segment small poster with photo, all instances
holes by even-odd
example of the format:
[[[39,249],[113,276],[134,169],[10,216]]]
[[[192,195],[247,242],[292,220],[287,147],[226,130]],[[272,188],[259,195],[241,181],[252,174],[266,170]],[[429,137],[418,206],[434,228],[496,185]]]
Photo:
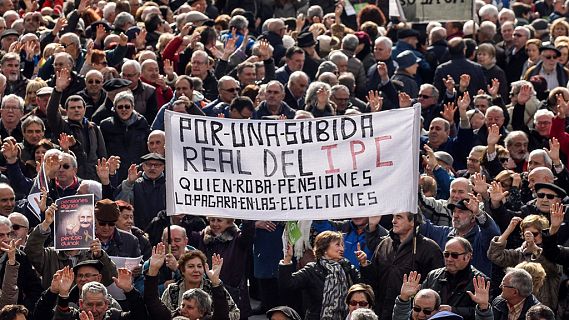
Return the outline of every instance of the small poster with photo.
[[[91,243],[94,239],[94,197],[91,193],[84,195],[77,195],[61,198],[56,201],[58,210],[56,211],[54,219],[55,245],[55,250],[73,250],[84,249],[89,250]]]

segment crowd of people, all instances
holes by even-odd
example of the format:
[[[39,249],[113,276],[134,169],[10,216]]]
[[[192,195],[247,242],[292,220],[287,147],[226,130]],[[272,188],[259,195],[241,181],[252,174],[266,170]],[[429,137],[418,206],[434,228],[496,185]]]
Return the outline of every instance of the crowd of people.
[[[0,320],[45,319],[115,320],[120,319],[244,319],[264,313],[268,319],[389,320],[463,319],[468,320],[538,320],[569,319],[569,215],[567,211],[569,183],[569,0],[475,0],[473,21],[408,23],[389,16],[389,1],[283,0],[279,1],[183,0],[0,0],[0,134],[2,141],[0,160]],[[288,237],[287,222],[240,220],[166,212],[165,111],[213,117],[283,121],[333,116],[349,116],[408,107],[421,109],[420,161],[417,211],[342,220],[297,221],[299,236],[294,242]],[[84,209],[65,231],[69,236],[86,234],[94,224],[95,237],[82,239],[85,249],[55,250],[53,233],[58,199],[78,194],[92,194],[96,202],[93,213]],[[116,257],[143,259],[129,268],[117,267]],[[261,304],[252,309],[252,297]]]

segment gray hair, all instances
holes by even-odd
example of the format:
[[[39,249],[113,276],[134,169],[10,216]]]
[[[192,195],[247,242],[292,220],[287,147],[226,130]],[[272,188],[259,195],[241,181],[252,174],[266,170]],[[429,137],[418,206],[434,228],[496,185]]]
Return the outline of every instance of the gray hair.
[[[22,120],[21,126],[22,132],[25,132],[26,128],[30,125],[33,124],[37,124],[41,126],[43,131],[44,129],[45,131],[45,125],[42,119],[34,115],[29,115],[23,122]]]
[[[473,248],[471,243],[466,239],[462,237],[456,236],[455,236],[447,242],[447,244],[452,241],[456,241],[457,242],[462,246],[464,251],[467,253],[473,253]]]
[[[350,94],[350,91],[347,86],[346,86],[342,84],[338,84],[331,87],[331,94],[334,95],[337,91],[341,91],[342,90],[349,94]]]
[[[515,268],[507,268],[505,277],[510,275],[510,286],[514,287],[518,291],[518,295],[525,298],[531,295],[533,290],[533,284],[532,277],[526,270]]]
[[[344,53],[338,50],[334,50],[329,56],[329,60],[336,64],[340,62],[348,62],[349,59],[348,58]]]
[[[325,72],[337,73],[338,72],[338,68],[333,62],[329,61],[323,61],[318,68],[317,76]]]
[[[233,76],[226,76],[228,75],[221,77],[218,81],[218,86],[217,84],[218,90],[220,90],[222,86],[225,82],[232,81],[237,84],[239,85],[239,81],[232,77]]]
[[[294,119],[314,119],[314,117],[312,113],[308,111],[304,110],[297,110],[295,113]]]
[[[24,215],[18,212],[13,212],[8,215],[8,219],[12,218],[10,217],[21,219],[25,222],[25,227],[29,228],[29,219]]]
[[[182,296],[182,299],[190,301],[191,300],[195,300],[196,304],[198,310],[205,315],[208,315],[212,313],[212,306],[213,302],[211,297],[208,293],[201,289],[195,288],[196,289],[191,289],[184,292]]]
[[[107,2],[103,9],[103,15],[104,19],[108,21],[111,16],[116,10],[116,3],[114,2]]]
[[[120,12],[115,18],[114,24],[117,28],[125,30],[124,29],[124,27],[129,23],[133,25],[135,24],[135,21],[133,15],[127,12]]]
[[[98,293],[103,294],[108,304],[108,302],[109,302],[107,289],[106,288],[102,283],[94,281],[92,281],[85,284],[84,284],[81,290],[81,299],[85,300],[87,293],[100,294]]]
[[[134,97],[130,90],[126,90],[128,91],[123,91],[118,93],[115,97],[113,103],[115,106],[119,101],[124,100],[128,100],[131,104],[132,107],[134,107],[135,102]]]
[[[104,78],[103,74],[99,71],[95,69],[88,71],[86,74],[85,78],[89,78],[90,76],[95,75],[99,78],[104,79]]]
[[[436,101],[439,97],[439,91],[434,85],[426,83],[427,84],[423,84],[420,86],[420,90],[427,89],[431,89],[431,94],[435,99]]]
[[[73,58],[69,53],[65,52],[61,52],[54,54],[54,63],[56,59],[62,56],[66,58],[67,59],[70,66],[71,67],[73,67],[75,63],[74,59]]]
[[[81,45],[80,38],[77,34],[73,33],[65,33],[65,34],[61,36],[61,39],[65,38],[69,38],[71,42],[73,42],[77,47],[79,51],[81,49]]]
[[[513,10],[506,8],[502,8],[499,13],[498,16],[499,19],[504,16],[508,16],[508,21],[515,21],[515,14],[513,11]]]
[[[13,60],[17,60],[19,63],[21,60],[20,55],[17,53],[13,52],[9,52],[2,56],[2,57],[0,60],[0,64],[4,64],[5,62]]]
[[[378,317],[373,310],[365,308],[360,308],[353,311],[352,310],[351,316],[351,320],[376,320],[380,319]]]
[[[479,16],[490,15],[494,17],[498,17],[498,10],[495,5],[489,4],[487,4],[480,8],[479,13],[478,11]]]
[[[283,93],[285,89],[284,90],[284,86],[280,81],[274,80],[270,80],[266,85],[265,90],[266,92],[266,88],[270,87],[268,86],[276,85],[278,86],[281,93]]]
[[[141,66],[139,62],[135,60],[128,60],[122,65],[121,72],[121,73],[124,72],[125,68],[128,67],[133,67],[139,75],[141,72]]]
[[[355,35],[351,34],[346,34],[342,40],[342,48],[351,51],[355,51],[359,43],[359,41],[357,37]]]
[[[393,46],[393,44],[392,40],[388,37],[384,36],[381,36],[377,38],[374,43],[376,45],[380,44],[384,44],[389,50],[391,50]]]
[[[467,185],[467,189],[468,193],[472,192],[473,185],[471,181],[470,180],[463,177],[460,177],[455,179],[450,183],[450,187],[451,189],[453,185],[460,182],[468,184]]]
[[[479,31],[479,32],[483,33],[490,37],[493,37],[496,33],[496,26],[493,22],[489,21],[484,21],[480,24]]]
[[[529,155],[528,159],[531,159],[532,156],[542,156],[544,161],[544,165],[549,168],[552,168],[552,160],[551,158],[545,150],[541,149],[536,149],[532,151],[531,151]]]
[[[321,18],[323,17],[324,13],[322,7],[318,5],[313,5],[309,7],[307,11],[307,17],[312,17],[317,16]]]
[[[100,182],[92,180],[82,180],[79,186],[83,185],[87,185],[88,187],[88,193],[94,195],[94,201],[98,201],[102,199],[102,185]]]
[[[518,130],[516,131],[512,131],[509,133],[508,134],[504,140],[504,143],[506,147],[512,146],[511,145],[512,141],[514,138],[521,137],[525,138],[526,141],[529,141],[528,138],[527,134],[525,132]]]
[[[532,91],[532,95],[535,96],[536,94],[532,83],[528,81],[524,80],[517,80],[519,81],[512,82],[511,85],[511,91],[509,91],[515,95],[517,95],[520,91],[521,87],[524,85],[528,85],[531,87]]]
[[[8,217],[4,216],[0,216],[0,225],[5,225],[9,228],[11,229],[12,228],[12,224],[10,220],[9,221]],[[3,187],[1,186],[0,186],[1,189]]]
[[[545,116],[549,117],[551,120],[554,116],[555,117],[554,113],[546,109],[538,109],[534,115],[534,122],[537,123],[537,119],[540,117]]]
[[[0,74],[0,89],[4,88],[7,82],[7,78],[2,74]]]
[[[15,94],[11,94],[4,96],[1,103],[0,108],[4,108],[6,103],[11,100],[16,100],[18,104],[19,109],[23,112],[24,110],[24,106],[25,104],[24,99]]]
[[[307,81],[311,81],[310,80],[308,76],[305,72],[301,71],[294,71],[290,76],[288,81],[288,85],[289,87],[292,83],[297,81],[298,79],[303,78],[307,80]]]
[[[326,83],[320,81],[316,81],[312,83],[311,83],[308,88],[306,92],[305,102],[306,106],[314,106],[316,105],[318,100],[317,95],[318,90],[321,89],[325,89],[328,93],[328,99],[331,90],[330,85]]]
[[[200,57],[207,63],[209,58],[208,54],[205,51],[201,50],[198,50],[194,51],[191,57],[191,59],[194,59],[196,57]]]
[[[230,20],[228,25],[230,30],[233,26],[234,27],[238,30],[244,30],[248,28],[248,21],[244,16],[240,15],[234,15]]]
[[[72,164],[73,168],[77,168],[78,166],[77,160],[76,159],[74,155],[67,153],[61,152],[60,154],[60,158],[65,158],[70,160]],[[47,156],[47,153],[46,154]]]

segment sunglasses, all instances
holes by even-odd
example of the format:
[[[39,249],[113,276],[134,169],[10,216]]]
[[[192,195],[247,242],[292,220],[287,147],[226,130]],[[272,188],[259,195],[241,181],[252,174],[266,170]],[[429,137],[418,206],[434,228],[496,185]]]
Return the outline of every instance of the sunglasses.
[[[28,227],[21,225],[16,224],[12,224],[12,228],[14,231],[18,231],[21,228],[28,228]]]
[[[101,84],[102,81],[98,80],[88,80],[87,82],[90,84]]]
[[[351,300],[349,303],[350,306],[355,307],[357,306],[362,307],[366,307],[370,304],[366,301],[359,301]]]
[[[552,56],[546,55],[548,56],[544,55],[543,58],[549,60],[557,58],[556,56]]]
[[[61,165],[60,164],[60,168],[62,168],[66,170],[70,169],[71,167],[71,165],[66,163]]]
[[[420,98],[427,99],[431,98],[431,96],[425,95],[419,95]]]
[[[553,194],[549,194],[543,193],[541,192],[536,194],[538,198],[542,199],[546,197],[547,199],[551,200],[557,197],[558,196]]]
[[[509,158],[499,158],[499,160],[501,163],[505,163],[508,162]]]
[[[542,232],[531,232],[530,230],[531,234],[535,237],[534,238],[542,234],[540,233]]]
[[[423,312],[423,314],[428,315],[430,315],[434,310],[423,308],[417,306],[413,306],[413,311],[417,312],[418,313]]]
[[[103,222],[99,221],[98,224],[101,226],[107,226],[114,227],[116,223],[114,222]]]
[[[466,252],[460,253],[454,252],[450,252],[446,251],[444,252],[443,253],[444,257],[447,258],[452,257],[454,259],[458,259],[459,256],[466,254]]]
[[[122,110],[124,109],[128,110],[132,107],[129,105],[117,105],[116,108],[118,110]]]

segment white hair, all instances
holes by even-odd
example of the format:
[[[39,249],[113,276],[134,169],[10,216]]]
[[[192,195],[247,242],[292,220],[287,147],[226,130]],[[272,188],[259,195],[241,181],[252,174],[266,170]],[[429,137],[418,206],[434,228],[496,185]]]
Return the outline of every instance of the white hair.
[[[108,2],[103,9],[103,18],[108,21],[112,14],[114,14],[116,10],[116,3],[114,2]]]

